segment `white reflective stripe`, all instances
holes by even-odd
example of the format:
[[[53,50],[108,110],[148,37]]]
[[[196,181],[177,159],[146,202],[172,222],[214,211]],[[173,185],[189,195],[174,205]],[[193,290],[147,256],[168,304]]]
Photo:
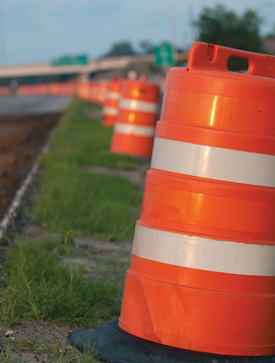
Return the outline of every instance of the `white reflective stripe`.
[[[148,228],[137,224],[136,227],[132,253],[137,256],[149,260],[172,265],[209,271],[243,275],[268,276],[275,276],[275,246],[248,244],[189,236],[175,233]]]
[[[119,133],[136,135],[137,136],[144,136],[153,137],[155,133],[155,127],[140,126],[136,125],[119,123],[117,122],[114,127],[114,131]]]
[[[105,106],[103,109],[103,114],[105,114],[109,115],[114,116],[118,115],[118,109],[113,107],[109,107]]]
[[[120,102],[119,106],[120,108],[134,111],[139,111],[151,113],[157,113],[158,109],[158,104],[156,103],[141,101],[140,101],[133,99],[132,100],[128,99],[121,99]]]
[[[111,99],[118,100],[120,97],[120,93],[117,92],[107,91],[106,96],[107,99]]]
[[[151,167],[162,170],[212,179],[253,185],[271,187],[275,187],[275,156],[221,148],[159,138],[155,138],[152,156]]]

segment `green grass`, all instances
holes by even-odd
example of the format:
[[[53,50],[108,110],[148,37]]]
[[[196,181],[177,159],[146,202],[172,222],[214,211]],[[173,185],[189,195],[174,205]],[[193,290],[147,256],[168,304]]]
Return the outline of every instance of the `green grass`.
[[[44,167],[41,187],[35,199],[32,211],[33,218],[63,236],[58,239],[51,234],[47,237],[19,243],[15,237],[7,250],[3,267],[6,286],[0,288],[0,322],[4,325],[28,324],[31,320],[54,322],[58,324],[71,324],[79,326],[95,326],[107,320],[117,318],[120,310],[122,290],[120,275],[119,261],[106,261],[99,268],[98,276],[92,279],[85,278],[85,270],[73,262],[71,246],[72,238],[76,235],[92,235],[96,238],[114,240],[132,239],[135,222],[139,216],[142,198],[141,186],[135,185],[120,177],[93,172],[89,166],[102,166],[114,169],[136,169],[146,161],[120,155],[114,155],[109,152],[112,130],[101,126],[99,120],[91,119],[88,114],[99,107],[75,100],[61,121],[51,140],[51,148],[49,153],[39,159]],[[55,362],[96,362],[96,352],[82,354],[73,349],[71,353],[61,351],[59,344],[54,343],[33,341],[22,339],[17,341],[5,339],[0,358],[4,362],[10,362],[10,348],[18,347],[23,350],[52,355]]]
[[[78,100],[75,100],[60,124],[52,139],[50,152],[43,157],[41,161],[45,167],[41,190],[34,204],[33,211],[33,219],[47,225],[52,231],[70,233],[74,235],[86,234],[93,234],[96,238],[114,240],[131,239],[133,235],[134,225],[139,216],[142,196],[139,186],[132,184],[119,176],[113,176],[92,172],[85,170],[85,166],[103,166],[117,169],[121,168],[132,169],[141,165],[144,161],[122,155],[111,154],[109,151],[112,129],[101,126],[99,120],[92,119],[88,116],[88,112],[93,110],[93,106]]]
[[[120,309],[121,292],[114,282],[100,277],[88,281],[83,278],[85,271],[79,267],[63,262],[61,255],[70,255],[70,249],[66,241],[50,240],[46,239],[39,242],[13,243],[8,250],[4,265],[4,270],[7,274],[6,280],[7,288],[1,292],[1,300],[3,304],[0,311],[0,318],[2,323],[11,326],[23,320],[25,324],[32,319],[40,321],[53,321],[59,323],[65,323],[83,325],[95,324],[95,319],[106,316],[117,317]]]
[[[113,129],[109,127],[103,127],[98,119],[92,118],[89,115],[90,112],[100,110],[99,106],[93,105],[76,99],[72,103],[68,111],[63,118],[61,123],[52,140],[52,149],[50,153],[45,159],[46,166],[54,160],[56,164],[66,164],[72,166],[84,166],[88,165],[101,166],[117,169],[133,170],[139,167],[145,161],[125,155],[121,155],[110,153],[110,146]]]
[[[141,202],[141,195],[138,186],[135,186],[120,177],[93,173],[86,173],[68,168],[59,169],[59,173],[57,175],[55,167],[45,169],[42,187],[37,202],[34,207],[34,215],[35,219],[47,224],[51,230],[59,232],[69,232],[72,234],[94,234],[96,238],[107,238],[111,240],[120,240],[126,238],[131,238],[135,222],[138,218]],[[132,206],[131,211],[128,206]]]

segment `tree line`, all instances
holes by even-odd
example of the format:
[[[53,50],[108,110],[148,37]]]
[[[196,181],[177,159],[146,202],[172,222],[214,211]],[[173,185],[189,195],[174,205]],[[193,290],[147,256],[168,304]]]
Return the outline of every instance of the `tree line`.
[[[247,9],[243,14],[239,15],[223,6],[218,4],[213,8],[205,7],[202,11],[197,20],[193,24],[197,31],[198,36],[198,40],[209,43],[255,52],[266,52],[263,46],[262,39],[260,33],[260,29],[263,19],[253,10]],[[122,56],[144,54],[152,54],[156,44],[148,40],[144,40],[139,43],[139,50],[134,49],[133,45],[128,41],[121,41],[112,45],[111,48],[103,57]],[[267,34],[266,37],[275,38],[275,29],[273,33]],[[176,48],[178,52],[187,51],[184,49]],[[156,45],[164,45],[170,42],[164,42],[161,44]]]

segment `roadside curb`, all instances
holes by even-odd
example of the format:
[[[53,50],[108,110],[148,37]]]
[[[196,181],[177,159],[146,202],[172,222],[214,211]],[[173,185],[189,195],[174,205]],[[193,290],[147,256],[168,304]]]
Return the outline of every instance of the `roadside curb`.
[[[3,237],[3,235],[16,215],[16,212],[20,206],[23,199],[34,177],[38,172],[39,166],[41,166],[37,163],[35,163],[32,167],[30,171],[20,187],[17,191],[13,200],[10,206],[4,216],[0,222],[0,241]]]
[[[20,207],[24,197],[26,194],[34,178],[39,172],[40,164],[37,162],[35,162],[24,180],[19,188],[16,192],[11,204],[6,212],[0,222],[0,241],[1,241],[5,233],[16,215],[19,208]],[[35,159],[39,158],[40,156],[48,153],[50,146],[49,141],[55,128],[50,132],[46,141],[46,142],[42,148],[40,153],[36,157]]]

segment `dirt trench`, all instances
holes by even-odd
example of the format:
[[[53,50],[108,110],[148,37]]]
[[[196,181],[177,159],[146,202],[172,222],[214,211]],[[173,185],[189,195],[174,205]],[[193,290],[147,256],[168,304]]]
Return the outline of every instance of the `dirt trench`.
[[[3,217],[15,194],[30,170],[35,159],[39,154],[49,135],[54,126],[56,126],[61,116],[59,113],[44,115],[26,115],[22,116],[14,115],[0,115],[0,222]]]

